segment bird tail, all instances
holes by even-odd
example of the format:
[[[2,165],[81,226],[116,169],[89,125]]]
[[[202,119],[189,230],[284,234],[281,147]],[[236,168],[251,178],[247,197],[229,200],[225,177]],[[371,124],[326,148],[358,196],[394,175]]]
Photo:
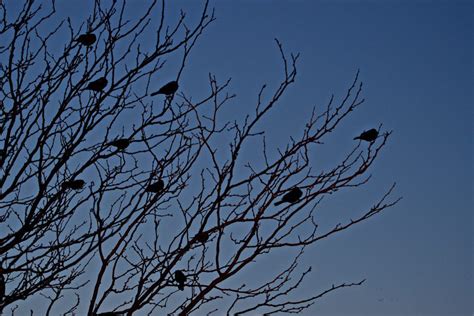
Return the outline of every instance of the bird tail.
[[[360,136],[358,136],[356,137],[352,138],[355,140],[361,139]]]
[[[160,91],[156,91],[152,93],[151,92],[150,96],[156,96],[154,95],[164,94],[164,93]]]
[[[283,201],[277,201],[279,202],[275,202],[274,205],[277,206],[283,203]]]
[[[183,283],[179,283],[178,285],[178,289],[181,291],[184,291],[184,284]]]

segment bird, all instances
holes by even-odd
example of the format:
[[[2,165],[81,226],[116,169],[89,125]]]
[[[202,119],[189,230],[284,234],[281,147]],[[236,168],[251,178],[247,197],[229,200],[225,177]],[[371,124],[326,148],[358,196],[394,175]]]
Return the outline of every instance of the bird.
[[[356,139],[363,140],[368,142],[372,142],[375,141],[378,136],[378,132],[376,129],[372,128],[372,129],[362,132],[359,136],[355,137],[354,140],[358,140]]]
[[[4,274],[0,273],[0,302],[2,302],[4,298],[6,290],[5,280],[3,275]]]
[[[160,192],[164,189],[164,181],[160,179],[156,182],[151,184],[146,187],[145,192],[159,193]]]
[[[85,46],[90,46],[96,42],[96,35],[92,33],[84,33],[86,34],[81,34],[75,41]]]
[[[65,189],[79,190],[82,189],[86,181],[78,179],[80,180],[69,180],[62,183],[62,188]]]
[[[130,144],[130,140],[126,138],[122,138],[124,139],[117,139],[112,141],[107,144],[114,147],[115,147],[119,150],[123,150],[127,148]]]
[[[168,95],[166,96],[172,95],[177,91],[179,86],[177,81],[172,81],[170,82],[169,82],[163,86],[157,91],[152,93],[151,96],[154,96],[160,94]]]
[[[108,83],[107,79],[104,77],[102,77],[94,81],[89,82],[85,90],[91,90],[97,92],[101,91],[105,88]]]
[[[209,237],[209,233],[205,231],[201,231],[203,232],[199,232],[195,237],[195,239],[199,242],[204,244],[206,241],[207,243],[207,241]]]
[[[303,194],[303,192],[297,187],[295,187],[293,188],[283,196],[281,200],[273,204],[276,206],[286,202],[287,203],[295,203],[299,201],[299,200]]]
[[[184,290],[184,284],[186,280],[186,276],[184,274],[181,270],[177,270],[176,272],[175,270],[174,277],[175,279],[178,284],[178,289],[182,291]]]

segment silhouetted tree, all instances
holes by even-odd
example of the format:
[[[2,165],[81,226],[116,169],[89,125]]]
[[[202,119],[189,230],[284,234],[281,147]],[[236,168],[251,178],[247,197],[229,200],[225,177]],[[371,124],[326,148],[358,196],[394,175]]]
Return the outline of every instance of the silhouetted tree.
[[[359,285],[364,281],[321,287],[305,297],[295,296],[295,291],[309,275],[310,268],[300,268],[304,248],[379,214],[399,200],[389,201],[393,186],[368,209],[355,218],[341,218],[334,227],[326,230],[318,228],[315,210],[322,198],[342,189],[362,186],[368,182],[367,172],[388,140],[390,132],[385,132],[367,146],[353,145],[342,160],[323,170],[312,164],[311,149],[317,146],[321,150],[327,137],[363,102],[358,73],[340,103],[332,98],[322,111],[312,110],[301,134],[275,153],[264,137],[262,122],[277,107],[282,96],[295,81],[298,55],[286,54],[280,42],[276,41],[284,71],[280,84],[270,93],[265,84],[260,89],[254,111],[242,120],[221,121],[222,110],[235,96],[229,92],[230,79],[222,82],[208,74],[209,89],[195,97],[177,91],[195,43],[215,18],[206,1],[194,22],[190,22],[184,12],[169,24],[166,1],[150,1],[138,17],[128,19],[128,1],[93,1],[87,21],[74,21],[56,10],[56,1],[0,1],[0,250],[0,313],[24,315],[28,309],[34,309],[33,314],[124,315],[141,314],[201,314],[217,309],[220,314],[298,313],[325,294],[341,288]],[[298,253],[289,252],[288,268],[268,272],[272,277],[239,281],[243,272],[259,267],[260,257],[271,256],[278,249],[297,249]],[[241,154],[258,138],[262,143],[260,160],[246,163]],[[165,100],[150,95],[166,70],[177,78],[152,94],[166,94]],[[221,135],[231,138],[230,146],[223,144]],[[83,93],[84,89],[101,93]],[[276,209],[276,203],[288,202]]]

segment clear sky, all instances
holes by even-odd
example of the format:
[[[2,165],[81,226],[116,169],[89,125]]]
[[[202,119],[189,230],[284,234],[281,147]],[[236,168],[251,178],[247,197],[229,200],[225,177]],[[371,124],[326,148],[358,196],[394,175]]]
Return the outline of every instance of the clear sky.
[[[222,79],[231,76],[234,90],[238,96],[235,106],[244,111],[251,110],[259,87],[264,82],[273,83],[282,75],[274,40],[276,36],[288,50],[302,53],[297,82],[284,99],[285,105],[272,116],[268,128],[285,141],[288,131],[297,132],[312,105],[324,105],[332,92],[341,97],[359,67],[365,90],[366,103],[335,135],[335,144],[347,145],[347,135],[380,123],[394,132],[389,144],[373,170],[374,180],[367,188],[353,196],[355,201],[373,201],[393,181],[397,181],[397,193],[404,198],[397,206],[351,230],[312,248],[305,257],[315,268],[311,281],[304,290],[317,290],[338,282],[368,279],[361,288],[342,290],[325,297],[304,314],[311,315],[471,315],[473,310],[473,220],[472,216],[473,172],[472,122],[473,116],[473,2],[465,1],[273,1],[214,1],[217,19],[197,46],[183,81],[203,80],[208,70]],[[351,205],[335,198],[336,207],[346,208]],[[189,1],[179,1],[176,6],[189,7]]]
[[[350,148],[354,137],[363,130],[383,124],[384,129],[393,131],[391,139],[372,170],[373,178],[369,185],[352,193],[336,194],[321,215],[320,221],[331,211],[368,207],[380,197],[393,182],[397,182],[395,196],[404,196],[398,205],[367,221],[320,243],[305,252],[304,263],[314,268],[309,281],[303,285],[301,293],[318,292],[338,283],[367,279],[363,286],[333,292],[316,302],[304,315],[472,315],[473,281],[473,126],[473,38],[474,5],[472,1],[399,1],[235,0],[215,0],[210,3],[216,10],[217,19],[206,31],[193,51],[180,83],[180,89],[189,95],[198,94],[201,87],[206,86],[209,71],[222,80],[232,76],[231,91],[238,95],[228,112],[228,119],[254,111],[258,90],[264,82],[274,86],[281,79],[282,68],[274,38],[279,38],[286,50],[301,53],[296,84],[290,88],[279,106],[265,122],[270,143],[276,147],[284,144],[291,134],[300,132],[314,105],[325,106],[331,94],[341,98],[352,81],[358,68],[364,85],[365,104],[344,123],[327,143],[328,154],[342,148]],[[198,0],[170,0],[169,13],[177,13],[181,7],[191,16],[199,14],[201,6]],[[71,10],[87,15],[80,1],[63,1],[59,7]],[[139,8],[146,1],[136,0],[133,7]],[[248,153],[248,161],[261,158]]]

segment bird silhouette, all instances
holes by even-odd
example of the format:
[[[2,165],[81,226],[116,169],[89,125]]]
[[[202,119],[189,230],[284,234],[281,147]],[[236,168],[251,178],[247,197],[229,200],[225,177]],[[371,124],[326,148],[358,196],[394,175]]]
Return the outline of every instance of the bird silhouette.
[[[176,272],[175,270],[174,277],[175,279],[178,284],[178,289],[182,291],[184,290],[184,284],[186,280],[186,276],[184,274],[181,270],[177,270]]]
[[[86,34],[81,34],[75,41],[85,46],[90,46],[96,42],[96,35],[92,33],[84,33]]]
[[[355,140],[359,139],[364,141],[371,142],[375,141],[378,136],[378,132],[375,128],[363,132],[358,136],[353,139]]]
[[[164,188],[164,181],[160,179],[156,182],[151,184],[146,187],[145,192],[160,193]]]
[[[89,82],[87,86],[84,90],[91,90],[97,92],[101,91],[105,88],[108,83],[107,79],[104,77],[102,77],[94,81]]]
[[[156,95],[161,94],[168,95],[166,96],[172,95],[177,91],[179,86],[177,81],[171,81],[163,86],[157,91],[152,93],[151,96],[155,96]]]
[[[127,148],[130,144],[130,140],[126,138],[122,138],[124,139],[117,139],[112,141],[107,144],[114,147],[115,147],[120,150],[123,150]]]
[[[5,281],[4,277],[2,273],[0,273],[0,303],[2,302],[5,296],[6,288]]]
[[[66,181],[62,183],[62,188],[65,189],[79,190],[82,189],[86,181],[78,179],[80,180],[72,180]]]
[[[199,242],[204,244],[205,243],[206,243],[209,237],[209,233],[205,231],[201,231],[203,232],[199,232],[195,237],[195,239]]]
[[[283,203],[294,203],[298,202],[301,197],[302,197],[303,193],[298,187],[295,187],[293,188],[283,196],[281,200],[273,204],[276,206],[277,206]]]

